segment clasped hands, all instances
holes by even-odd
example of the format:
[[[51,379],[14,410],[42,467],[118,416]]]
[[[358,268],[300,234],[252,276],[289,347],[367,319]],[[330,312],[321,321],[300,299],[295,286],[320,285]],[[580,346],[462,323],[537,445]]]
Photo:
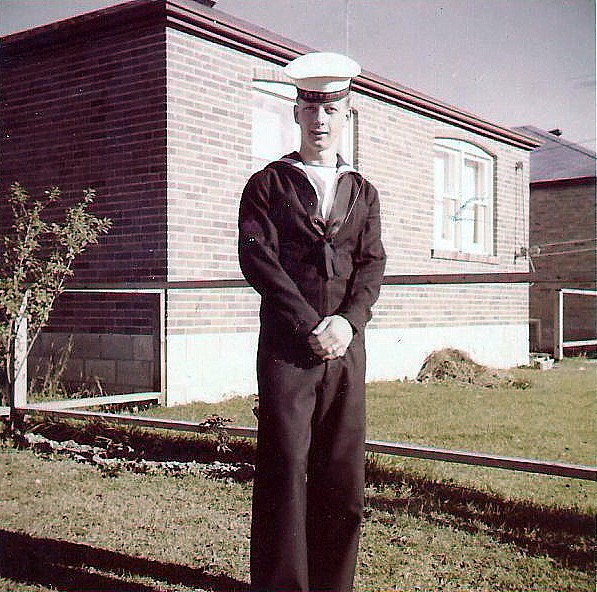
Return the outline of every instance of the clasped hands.
[[[353,329],[351,324],[342,315],[333,315],[324,318],[311,333],[308,338],[308,342],[315,354],[326,360],[336,359],[344,356],[353,338]]]

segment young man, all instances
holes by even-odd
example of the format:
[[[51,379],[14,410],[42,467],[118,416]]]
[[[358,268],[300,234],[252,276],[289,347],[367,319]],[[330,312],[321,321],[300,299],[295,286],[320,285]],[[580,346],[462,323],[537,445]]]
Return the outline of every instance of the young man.
[[[251,546],[251,577],[254,592],[297,591],[345,592],[352,589],[364,497],[365,377],[364,327],[371,316],[371,308],[378,296],[385,263],[380,230],[379,201],[376,189],[341,159],[337,153],[342,131],[350,117],[349,92],[350,80],[360,72],[358,64],[339,54],[315,53],[299,57],[284,68],[297,87],[297,101],[293,111],[301,132],[300,150],[269,164],[249,180],[242,195],[239,214],[239,259],[244,276],[261,295],[261,326],[257,358],[259,397],[259,419]]]

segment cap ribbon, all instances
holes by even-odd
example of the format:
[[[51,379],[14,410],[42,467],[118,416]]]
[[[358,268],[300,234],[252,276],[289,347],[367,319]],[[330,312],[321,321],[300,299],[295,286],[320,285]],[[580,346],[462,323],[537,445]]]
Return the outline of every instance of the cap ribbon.
[[[345,97],[349,94],[350,88],[348,87],[339,91],[331,92],[324,92],[308,90],[297,88],[297,97],[309,102],[333,102]]]

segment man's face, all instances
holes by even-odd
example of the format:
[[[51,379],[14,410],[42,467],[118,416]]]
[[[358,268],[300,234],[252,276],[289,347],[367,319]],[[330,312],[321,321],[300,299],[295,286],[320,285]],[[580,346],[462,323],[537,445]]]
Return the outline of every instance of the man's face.
[[[349,107],[348,98],[343,98],[337,101],[321,103],[317,102],[308,102],[299,98],[294,108],[295,120],[300,127],[301,133],[302,146],[316,152],[320,152],[329,149],[336,149],[341,136],[342,130],[349,116]]]

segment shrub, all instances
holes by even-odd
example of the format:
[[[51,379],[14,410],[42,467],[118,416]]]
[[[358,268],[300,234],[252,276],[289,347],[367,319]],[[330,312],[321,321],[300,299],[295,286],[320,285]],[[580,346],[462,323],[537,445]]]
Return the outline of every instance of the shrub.
[[[28,353],[42,329],[46,325],[55,300],[65,290],[65,280],[73,275],[73,262],[91,244],[96,244],[100,234],[107,233],[112,223],[107,217],[100,219],[87,211],[95,198],[95,192],[91,189],[85,190],[82,199],[72,207],[66,209],[63,221],[51,222],[43,219],[44,211],[61,198],[61,191],[56,187],[46,191],[41,199],[31,200],[29,195],[18,182],[10,186],[6,196],[13,222],[0,243],[0,359],[5,383],[9,386],[21,368],[16,368],[13,354],[21,317],[25,318],[28,324],[27,339]]]

